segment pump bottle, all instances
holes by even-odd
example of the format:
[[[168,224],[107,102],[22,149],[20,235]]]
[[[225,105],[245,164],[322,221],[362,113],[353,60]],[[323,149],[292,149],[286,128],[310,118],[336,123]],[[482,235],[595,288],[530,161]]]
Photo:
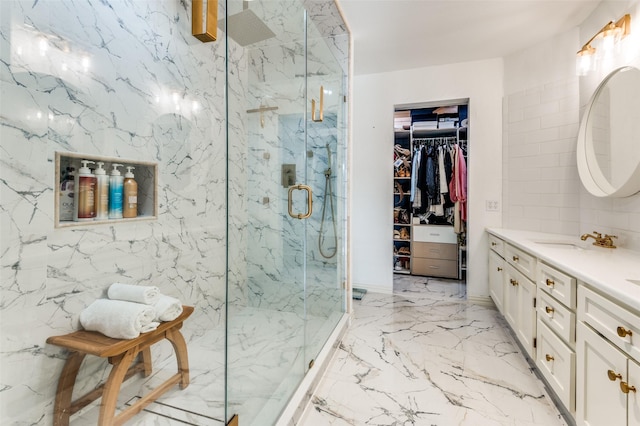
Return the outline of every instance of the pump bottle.
[[[109,197],[108,201],[109,205],[109,219],[121,219],[123,216],[123,181],[124,179],[117,167],[121,167],[124,165],[114,163],[112,165],[113,169],[111,172],[109,179]]]
[[[82,168],[81,166],[75,177],[75,182],[74,187],[77,195],[74,198],[74,221],[85,221],[94,220],[96,215],[95,204],[96,177],[87,166],[88,163],[94,163],[93,161],[87,160],[81,160]]]
[[[134,174],[130,171],[135,168],[132,166],[126,166],[127,170],[124,181],[124,195],[123,218],[133,218],[137,217],[137,183],[134,179]]]
[[[108,207],[109,191],[109,179],[104,168],[103,169],[104,162],[97,162],[97,167],[94,172],[96,176],[96,186],[95,201],[96,219],[101,220],[108,219],[109,205]]]

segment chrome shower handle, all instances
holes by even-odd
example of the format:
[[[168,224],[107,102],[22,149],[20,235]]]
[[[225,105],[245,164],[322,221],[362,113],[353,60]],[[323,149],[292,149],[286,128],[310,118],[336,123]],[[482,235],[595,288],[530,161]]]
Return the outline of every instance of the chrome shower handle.
[[[311,99],[312,119],[313,122],[322,122],[323,120],[323,99],[324,89],[322,85],[320,86],[319,107],[319,115],[317,119],[316,116],[316,103],[315,99]]]
[[[288,194],[288,214],[292,217],[298,219],[305,219],[310,217],[312,213],[312,206],[313,202],[312,195],[312,190],[310,186],[299,184],[289,187]],[[293,213],[293,205],[292,194],[294,190],[307,190],[307,212],[303,214],[301,213]]]

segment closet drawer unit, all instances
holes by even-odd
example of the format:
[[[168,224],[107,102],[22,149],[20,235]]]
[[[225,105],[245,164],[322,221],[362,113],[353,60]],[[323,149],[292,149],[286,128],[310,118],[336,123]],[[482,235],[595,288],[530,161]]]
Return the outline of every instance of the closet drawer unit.
[[[457,236],[452,226],[438,225],[414,225],[412,228],[412,237],[414,242],[429,242],[440,243],[457,244]]]
[[[538,288],[543,290],[568,307],[573,310],[575,310],[576,304],[576,279],[569,276],[542,262],[538,262],[537,266]]]
[[[529,254],[509,244],[505,244],[505,259],[517,269],[534,282],[536,282],[535,274],[536,272],[536,265],[537,259]]]
[[[414,242],[413,247],[413,254],[414,258],[427,258],[434,259],[457,260],[458,252],[457,245],[455,244],[432,243],[418,242]]]
[[[537,354],[536,365],[558,397],[568,410],[572,412],[575,410],[575,382],[576,356],[575,352],[562,342],[542,321],[538,321],[537,334]]]
[[[579,285],[578,292],[578,319],[589,325],[616,346],[636,360],[640,360],[640,316],[616,304],[588,288],[583,285]]]
[[[537,317],[551,329],[567,344],[571,347],[575,347],[575,313],[571,311],[559,302],[550,296],[539,287],[537,289]]]
[[[504,258],[504,241],[495,236],[491,234],[489,234],[489,248]]]
[[[458,265],[456,260],[429,259],[427,258],[412,258],[411,269],[412,274],[448,278],[458,278]]]

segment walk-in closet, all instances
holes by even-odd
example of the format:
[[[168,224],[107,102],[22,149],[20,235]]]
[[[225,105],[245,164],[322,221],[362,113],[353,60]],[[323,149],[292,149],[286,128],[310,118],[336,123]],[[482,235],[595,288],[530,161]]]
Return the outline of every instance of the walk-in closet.
[[[434,103],[399,105],[394,108],[394,130],[393,171],[394,175],[393,202],[393,271],[397,274],[406,274],[466,280],[466,232],[468,219],[467,200],[467,171],[469,123],[468,116],[468,100],[453,100]]]

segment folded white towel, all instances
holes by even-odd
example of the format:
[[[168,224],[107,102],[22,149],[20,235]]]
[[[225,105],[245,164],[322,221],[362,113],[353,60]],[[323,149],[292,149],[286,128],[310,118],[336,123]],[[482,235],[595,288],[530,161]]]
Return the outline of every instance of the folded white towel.
[[[160,322],[153,321],[143,326],[140,331],[142,333],[146,333],[157,329],[157,328],[160,324]]]
[[[105,299],[98,299],[86,308],[80,314],[80,322],[84,329],[91,331],[97,331],[109,337],[120,339],[132,339],[138,337],[142,331],[152,331],[157,325],[150,330],[148,329],[153,320],[155,315],[155,311],[153,307],[148,305],[125,301]]]
[[[108,298],[115,300],[120,300],[134,302],[152,305],[156,303],[160,297],[160,293],[158,288],[154,286],[143,286],[117,283],[113,283],[108,290]]]
[[[171,321],[177,318],[181,314],[183,310],[181,302],[177,299],[170,296],[161,295],[158,301],[154,306],[156,313],[155,321]]]

